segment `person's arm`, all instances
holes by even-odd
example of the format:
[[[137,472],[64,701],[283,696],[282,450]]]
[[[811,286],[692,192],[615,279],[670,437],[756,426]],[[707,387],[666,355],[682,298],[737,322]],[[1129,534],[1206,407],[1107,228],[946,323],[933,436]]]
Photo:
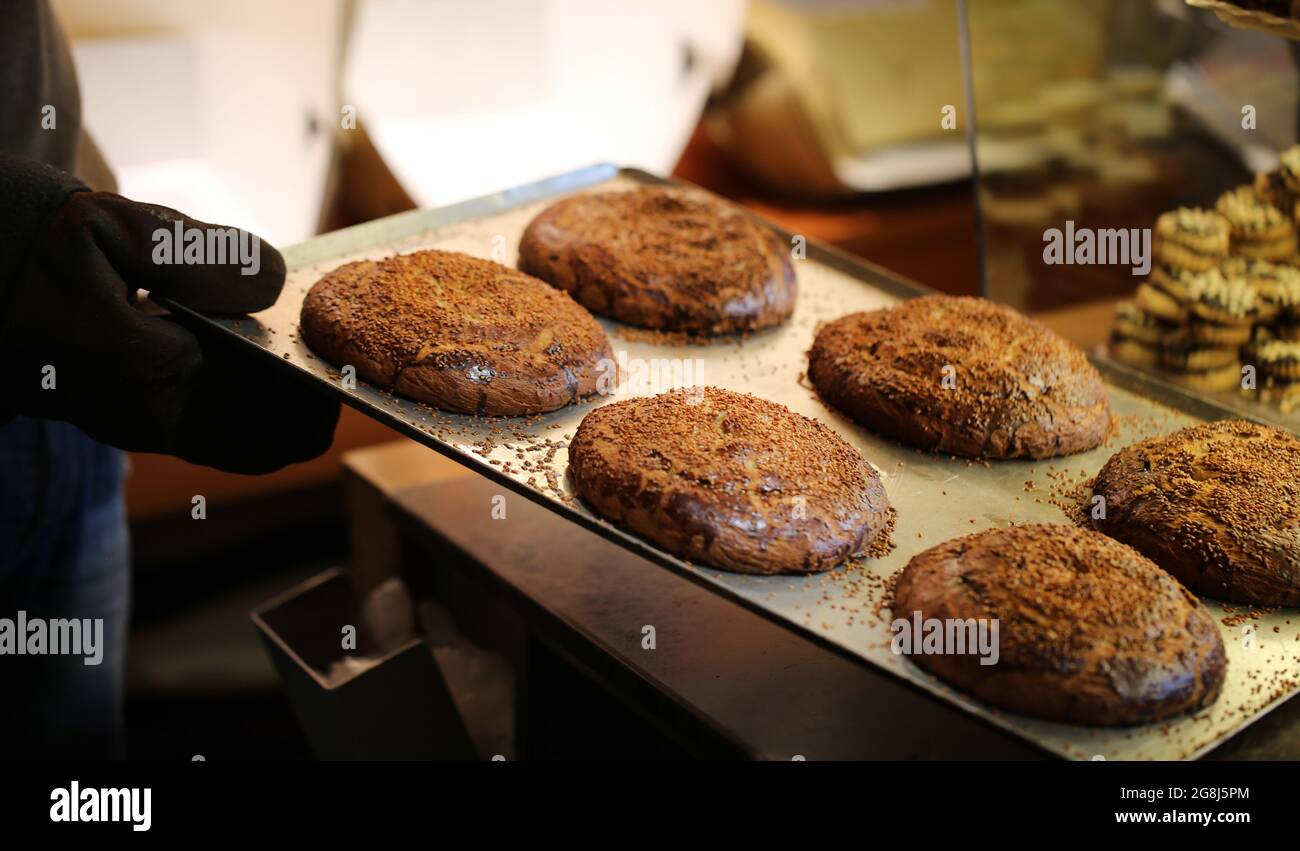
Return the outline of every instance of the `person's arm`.
[[[208,341],[169,318],[149,314],[137,308],[135,294],[141,288],[203,312],[225,314],[253,312],[273,305],[283,285],[285,266],[278,250],[250,234],[204,223],[167,208],[134,202],[112,193],[93,192],[65,172],[28,160],[0,153],[0,331],[0,413],[70,421],[95,439],[129,450],[174,454],[187,460],[238,472],[264,472],[318,455],[330,446],[339,404],[252,360],[250,355]],[[172,255],[157,249],[163,231],[174,234],[178,226],[183,234],[192,228],[227,239],[232,235],[254,251],[244,259],[202,257],[205,262],[171,263]]]
[[[47,225],[54,212],[75,192],[88,190],[84,184],[71,175],[44,164],[0,153],[0,197],[5,201],[0,207],[0,317],[4,316],[18,271],[23,267],[41,229]]]

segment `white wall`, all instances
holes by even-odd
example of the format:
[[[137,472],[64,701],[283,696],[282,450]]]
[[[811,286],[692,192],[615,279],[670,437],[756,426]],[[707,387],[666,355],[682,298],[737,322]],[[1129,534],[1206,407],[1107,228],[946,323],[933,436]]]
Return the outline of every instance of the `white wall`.
[[[196,0],[55,0],[54,5],[71,33],[82,93],[84,121],[117,174],[121,194],[177,208],[201,219],[247,227],[275,243],[286,244],[309,237],[315,230],[330,150],[330,121],[336,120],[343,3],[339,0],[223,0],[219,3]],[[309,132],[313,114],[319,129]]]
[[[337,0],[54,0],[73,37],[87,125],[117,172],[122,194],[175,207],[200,218],[248,227],[282,245],[309,237],[316,223],[333,128],[338,126],[341,104],[353,105],[400,181],[422,206],[442,205],[604,160],[669,172],[689,139],[711,85],[728,77],[740,52],[745,0],[359,0],[346,54],[343,49],[345,2]],[[692,70],[684,68],[687,45],[696,58]]]

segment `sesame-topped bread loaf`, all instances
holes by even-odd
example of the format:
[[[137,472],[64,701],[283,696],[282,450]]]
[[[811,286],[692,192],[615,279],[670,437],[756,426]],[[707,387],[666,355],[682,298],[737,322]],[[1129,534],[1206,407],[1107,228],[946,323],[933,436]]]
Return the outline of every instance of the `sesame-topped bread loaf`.
[[[911,654],[912,660],[953,686],[998,707],[1040,718],[1091,725],[1140,724],[1203,708],[1219,697],[1226,671],[1226,653],[1217,623],[1203,604],[1153,562],[1130,547],[1098,533],[1069,525],[1036,524],[992,529],[946,542],[914,556],[897,582],[892,605],[893,618],[935,620],[944,623],[997,625],[997,656],[991,665],[964,646]]]
[[[587,413],[569,446],[569,475],[580,497],[597,514],[684,559],[738,572],[766,574],[820,572],[865,551],[888,524],[891,511],[879,473],[851,446],[827,426],[765,399],[705,386],[611,403]]]
[[[661,187],[650,187],[627,191],[575,195],[549,206],[529,224],[519,244],[520,268],[570,293],[577,301],[599,315],[650,329],[708,335],[758,330],[785,322],[795,308],[796,280],[788,250],[773,231],[732,205],[700,191]]]
[[[809,355],[809,377],[823,399],[872,431],[929,450],[967,457],[1005,458],[1041,458],[1076,453],[1098,446],[1110,432],[1111,416],[1101,377],[1079,348],[1008,307],[980,298],[935,296],[911,299],[894,307],[842,317],[820,329]]]
[[[1104,517],[1094,521],[1098,529],[1138,549],[1196,593],[1223,600],[1264,605],[1300,606],[1300,441],[1286,431],[1241,420],[1225,420],[1182,429],[1169,435],[1140,441],[1117,452],[1105,464],[1093,484],[1093,494],[1105,497]]]
[[[568,296],[541,281],[497,263],[454,252],[428,250],[371,261],[350,262],[332,271],[314,285],[304,300],[300,320],[302,339],[316,352],[338,366],[354,365],[357,376],[375,385],[448,411],[482,415],[523,415],[554,410],[596,392],[601,375],[614,367],[610,344],[598,321]]]

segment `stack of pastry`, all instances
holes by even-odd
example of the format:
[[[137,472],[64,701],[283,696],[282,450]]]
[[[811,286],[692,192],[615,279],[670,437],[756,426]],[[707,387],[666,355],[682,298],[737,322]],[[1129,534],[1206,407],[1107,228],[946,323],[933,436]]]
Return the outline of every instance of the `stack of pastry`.
[[[1293,259],[1296,253],[1296,230],[1294,216],[1284,213],[1258,194],[1252,186],[1241,186],[1222,194],[1216,203],[1215,209],[1229,223],[1231,252],[1236,256],[1277,262],[1285,262]]]
[[[1247,362],[1255,365],[1258,371],[1258,393],[1264,400],[1276,403],[1288,411],[1300,405],[1300,261],[1281,264],[1251,264],[1252,283],[1263,298],[1275,308],[1273,322],[1256,329],[1253,339],[1243,352]],[[1294,221],[1300,221],[1300,146],[1293,146],[1281,154],[1279,169],[1258,176],[1255,182],[1255,193]]]
[[[1272,310],[1272,321],[1256,326],[1251,339],[1243,349],[1243,361],[1255,367],[1257,373],[1254,386],[1244,385],[1244,392],[1257,394],[1263,400],[1277,405],[1285,412],[1300,406],[1300,268],[1292,265],[1267,264],[1267,269],[1259,269],[1253,264],[1252,283],[1262,299]]]
[[[1119,304],[1111,338],[1111,352],[1118,360],[1144,368],[1158,368],[1177,375],[1194,389],[1213,391],[1241,388],[1289,406],[1300,400],[1300,269],[1297,265],[1297,214],[1300,210],[1300,149],[1299,145],[1283,153],[1278,171],[1259,175],[1253,186],[1241,186],[1219,196],[1213,209],[1183,208],[1160,215],[1155,228],[1155,265],[1132,299]],[[1243,381],[1243,364],[1256,367],[1256,382]]]

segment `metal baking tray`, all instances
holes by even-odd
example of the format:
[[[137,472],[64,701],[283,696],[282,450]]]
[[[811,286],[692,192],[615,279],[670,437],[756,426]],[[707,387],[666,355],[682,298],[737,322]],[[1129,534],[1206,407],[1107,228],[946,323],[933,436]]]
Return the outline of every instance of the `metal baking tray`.
[[[1104,364],[1108,374],[1142,376],[1147,385],[1164,384],[1176,389],[1180,394],[1223,411],[1222,416],[1233,416],[1279,427],[1300,436],[1300,405],[1286,411],[1277,403],[1263,400],[1257,391],[1230,390],[1226,391],[1203,391],[1192,387],[1180,376],[1174,373],[1137,368],[1117,361],[1110,354],[1105,345],[1100,345],[1090,354],[1095,363]]]
[[[347,390],[334,367],[312,354],[296,335],[302,296],[321,275],[344,262],[433,247],[460,251],[514,265],[519,237],[529,220],[550,201],[570,193],[666,182],[644,172],[599,165],[441,209],[413,211],[324,235],[285,250],[289,274],[283,295],[274,307],[247,318],[191,318],[233,336],[364,413],[571,520],[856,660],[888,671],[943,700],[1058,755],[1078,759],[1177,759],[1205,753],[1300,689],[1300,619],[1294,611],[1261,612],[1241,626],[1222,626],[1229,659],[1226,688],[1215,706],[1194,716],[1142,727],[1099,729],[1040,721],[999,711],[944,685],[889,649],[889,613],[883,606],[888,581],[915,553],[950,538],[1013,522],[1067,520],[1051,495],[1066,482],[1093,476],[1113,451],[1134,440],[1226,414],[1222,409],[1135,374],[1107,371],[1109,396],[1122,428],[1110,444],[1085,454],[1044,462],[983,463],[920,452],[875,436],[821,404],[804,379],[805,355],[819,324],[850,312],[881,307],[925,291],[845,254],[808,241],[805,259],[796,261],[800,292],[795,315],[784,326],[743,338],[727,338],[705,346],[667,342],[602,319],[615,350],[630,358],[700,359],[704,383],[759,395],[830,424],[880,470],[897,517],[892,554],[810,577],[747,577],[689,564],[596,518],[572,494],[566,480],[567,444],[584,414],[608,398],[534,418],[484,419],[443,413],[360,383]],[[1233,612],[1209,603],[1220,623]]]

